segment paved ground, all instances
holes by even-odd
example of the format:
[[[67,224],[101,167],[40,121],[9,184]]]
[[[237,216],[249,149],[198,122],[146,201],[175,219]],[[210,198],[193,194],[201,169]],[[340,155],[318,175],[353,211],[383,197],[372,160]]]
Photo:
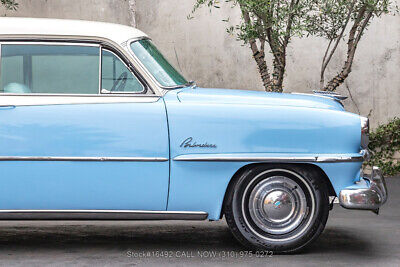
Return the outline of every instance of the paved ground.
[[[21,265],[40,266],[48,264],[55,265],[145,265],[198,265],[202,264],[222,266],[232,265],[273,266],[319,266],[323,265],[348,266],[366,265],[393,266],[400,266],[400,178],[388,179],[390,198],[378,217],[371,212],[347,211],[336,205],[331,213],[326,229],[318,241],[307,251],[299,255],[275,255],[271,257],[245,256],[246,252],[239,246],[230,233],[224,221],[216,222],[56,222],[0,222],[0,265]]]

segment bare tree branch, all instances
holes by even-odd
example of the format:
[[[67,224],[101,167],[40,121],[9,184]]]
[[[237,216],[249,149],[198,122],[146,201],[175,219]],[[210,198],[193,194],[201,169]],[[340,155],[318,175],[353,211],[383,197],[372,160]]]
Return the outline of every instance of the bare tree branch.
[[[129,0],[128,2],[129,6],[130,20],[130,26],[135,27],[137,26],[136,21],[136,0]]]
[[[265,60],[264,46],[265,42],[261,42],[261,51],[258,49],[256,41],[253,37],[249,41],[250,47],[252,51],[253,55],[254,58],[257,64],[262,81],[265,88],[271,88],[271,81],[269,72],[268,67]],[[242,12],[243,18],[246,24],[250,25],[252,23],[251,20],[249,13],[243,9],[242,8]]]
[[[326,59],[328,55],[332,42],[333,44],[334,39],[331,39],[328,45],[324,55],[321,68],[320,77],[320,89],[322,90],[324,88],[325,80],[325,74],[326,66],[328,65],[325,65]]]
[[[332,79],[323,90],[329,91],[333,91],[342,84],[347,77],[348,77],[351,72],[352,66],[357,48],[359,42],[364,31],[373,15],[373,11],[369,11],[365,17],[367,10],[365,4],[360,10],[350,32],[349,36],[348,45],[347,58],[341,72]]]
[[[342,29],[336,40],[335,44],[328,57],[327,56],[330,47],[333,40],[333,38],[330,42],[327,49],[322,63],[320,80],[320,84],[321,90],[324,86],[324,78],[326,69],[330,62],[333,56],[336,51],[339,44],[344,35],[344,33],[351,18],[352,13],[357,2],[357,0],[354,0],[349,8],[348,14],[346,18],[346,20],[342,27]]]
[[[298,5],[299,1],[300,0],[292,0],[290,6],[289,16],[284,38],[283,47],[286,48],[288,44],[289,40],[291,36],[292,28],[293,21],[295,16],[294,9],[295,5]]]

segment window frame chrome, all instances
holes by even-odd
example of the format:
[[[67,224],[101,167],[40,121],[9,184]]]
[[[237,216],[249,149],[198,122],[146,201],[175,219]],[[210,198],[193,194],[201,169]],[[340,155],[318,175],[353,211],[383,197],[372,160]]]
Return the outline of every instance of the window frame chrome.
[[[0,80],[1,82],[1,78],[2,68],[1,70],[2,62],[2,44],[0,41]]]
[[[1,74],[1,63],[2,58],[1,51],[2,45],[13,45],[11,44],[20,45],[42,45],[79,46],[99,47],[99,90],[97,94],[71,94],[35,93],[22,94],[10,93],[0,93],[0,97],[3,96],[49,96],[82,97],[160,97],[164,94],[160,93],[159,89],[151,86],[148,83],[142,72],[135,66],[131,59],[125,55],[126,53],[125,49],[119,45],[114,43],[107,39],[99,38],[93,38],[89,37],[87,38],[80,36],[75,37],[71,36],[36,36],[32,37],[23,35],[23,36],[0,36],[0,76]],[[101,69],[101,50],[104,48],[114,53],[127,67],[146,89],[145,92],[137,93],[136,92],[130,93],[102,94],[101,91],[101,78],[102,74]]]

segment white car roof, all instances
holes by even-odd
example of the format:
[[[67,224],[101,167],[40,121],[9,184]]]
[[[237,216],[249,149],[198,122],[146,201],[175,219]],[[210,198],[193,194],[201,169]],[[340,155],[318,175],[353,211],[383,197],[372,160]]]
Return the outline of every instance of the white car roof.
[[[49,19],[33,18],[1,17],[0,20],[0,39],[2,35],[19,35],[17,36],[24,35],[30,36],[34,35],[45,36],[78,36],[96,38],[106,38],[116,43],[120,44],[130,39],[135,38],[147,37],[147,35],[135,28],[123,25],[101,22],[96,22],[80,20]]]

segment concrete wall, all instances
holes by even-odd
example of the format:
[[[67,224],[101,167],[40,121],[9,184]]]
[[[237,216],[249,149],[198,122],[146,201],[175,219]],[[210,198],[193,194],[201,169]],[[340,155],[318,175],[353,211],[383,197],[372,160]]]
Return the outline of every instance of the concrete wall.
[[[0,7],[0,16],[34,17],[47,18],[81,19],[86,20],[100,21],[117,23],[129,25],[130,17],[128,9],[129,7],[127,0],[17,0],[19,6],[17,11],[5,11],[4,7]]]
[[[197,81],[200,86],[264,90],[249,48],[244,46],[226,33],[225,29],[228,24],[221,21],[230,17],[231,25],[241,17],[238,9],[228,7],[221,2],[222,8],[213,10],[211,14],[207,8],[200,9],[195,15],[195,19],[191,20],[186,19],[192,8],[194,0],[137,0],[137,27],[149,34],[173,63],[189,78]],[[346,109],[366,116],[370,113],[373,127],[395,116],[400,116],[400,16],[387,16],[382,19],[375,20],[361,42],[355,60],[352,74],[344,85],[337,91],[349,97],[349,89],[353,98],[345,101]],[[285,92],[309,92],[319,88],[319,71],[326,41],[318,38],[294,40],[290,47],[288,54],[288,68],[285,84]],[[345,58],[346,48],[343,44],[327,71],[328,77],[335,75]]]
[[[211,14],[206,7],[199,10],[192,21],[186,19],[192,8],[194,0],[136,0],[138,28],[149,34],[174,65],[190,79],[196,80],[200,86],[240,89],[264,90],[249,48],[236,41],[234,36],[229,36],[224,29],[228,24],[221,21],[230,17],[231,25],[238,21],[240,14],[238,8],[230,8],[222,4],[222,9],[214,9]],[[359,47],[351,76],[338,92],[348,96],[350,91],[353,98],[345,101],[346,108],[350,111],[371,116],[373,127],[395,116],[400,116],[400,16],[387,16],[382,19],[375,20],[366,34]],[[6,11],[0,7],[0,16],[44,17],[93,20],[119,23],[129,25],[130,20],[128,0],[18,0],[19,6],[18,11]],[[289,49],[287,74],[285,84],[285,92],[309,92],[318,88],[318,75],[326,41],[318,38],[294,40]],[[342,46],[328,69],[327,77],[334,75],[340,68],[345,56],[346,47]]]

